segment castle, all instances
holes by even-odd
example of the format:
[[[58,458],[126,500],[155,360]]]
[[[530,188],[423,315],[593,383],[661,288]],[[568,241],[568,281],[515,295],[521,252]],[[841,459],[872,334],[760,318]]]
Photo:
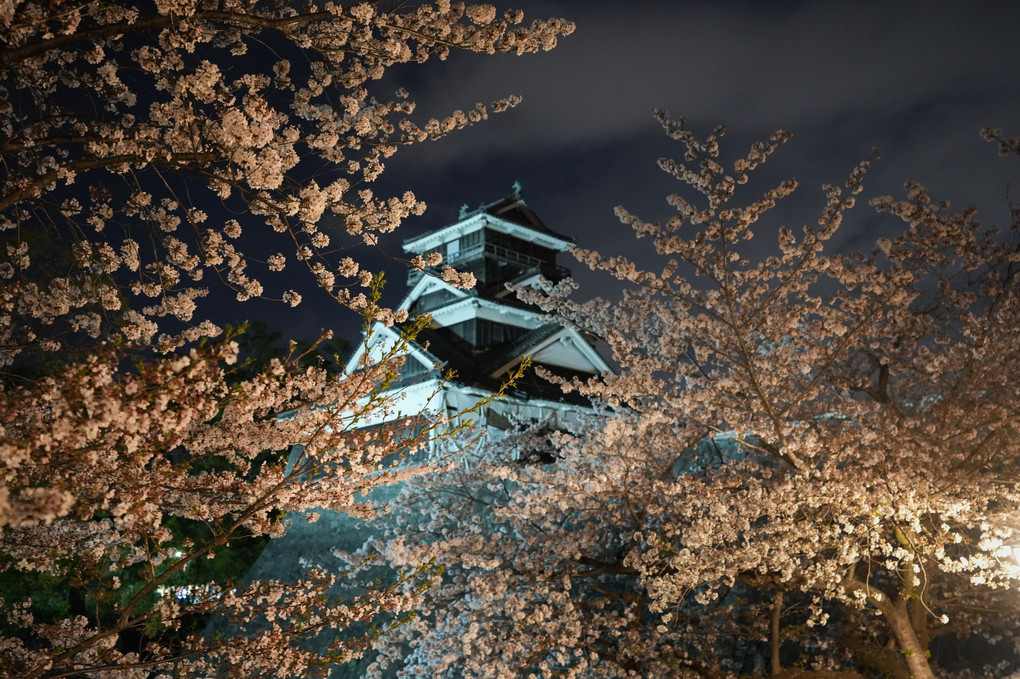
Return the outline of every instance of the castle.
[[[457,222],[403,242],[404,251],[413,255],[442,254],[444,265],[475,275],[477,286],[467,291],[446,283],[435,269],[409,271],[407,294],[397,308],[415,316],[428,313],[432,322],[411,342],[400,379],[394,387],[401,392],[401,413],[434,412],[455,414],[495,392],[506,373],[528,356],[533,364],[559,375],[593,375],[610,369],[585,336],[576,330],[548,320],[541,311],[518,301],[506,285],[532,286],[543,280],[554,283],[570,275],[568,270],[557,264],[557,255],[573,247],[574,241],[547,228],[523,200],[517,183],[512,193],[500,200],[471,210],[462,208]],[[579,402],[566,400],[559,388],[529,373],[516,383],[512,391],[478,414],[474,425],[505,430],[507,419],[542,420],[577,407]],[[355,370],[367,351],[370,357],[383,355],[399,338],[399,330],[378,325],[348,361],[347,370]],[[452,374],[454,378],[442,383],[442,374]]]
[[[557,255],[573,247],[573,240],[548,229],[522,199],[518,184],[511,194],[500,200],[471,210],[462,207],[458,221],[404,242],[403,249],[412,255],[443,254],[443,265],[474,274],[478,285],[466,291],[446,283],[438,270],[430,268],[408,272],[408,292],[398,306],[415,316],[428,313],[432,322],[407,346],[404,366],[389,392],[399,407],[387,413],[391,418],[426,413],[456,416],[494,394],[508,371],[519,365],[523,357],[553,373],[566,376],[588,376],[610,370],[588,339],[576,330],[551,321],[538,309],[519,302],[506,285],[538,285],[541,279],[556,283],[569,275],[569,271],[557,264]],[[295,519],[285,536],[270,541],[250,571],[248,579],[297,580],[312,562],[336,568],[335,549],[351,553],[380,531],[379,524],[324,510],[315,524]],[[554,427],[589,407],[582,399],[566,397],[559,388],[528,371],[507,393],[468,415],[473,430],[497,438],[516,423],[547,422]],[[376,324],[347,362],[348,372],[387,353],[400,339],[400,329]],[[358,677],[366,660],[332,668],[331,677]],[[384,502],[399,490],[392,486],[372,491],[372,501]]]

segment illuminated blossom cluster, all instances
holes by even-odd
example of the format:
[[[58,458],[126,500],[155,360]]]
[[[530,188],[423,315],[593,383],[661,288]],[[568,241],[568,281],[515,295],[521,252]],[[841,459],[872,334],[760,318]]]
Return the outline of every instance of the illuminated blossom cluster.
[[[238,346],[201,304],[213,285],[226,284],[239,301],[260,297],[298,305],[302,295],[272,276],[289,265],[307,268],[309,281],[368,320],[400,325],[407,315],[378,307],[380,276],[358,264],[355,247],[376,242],[425,207],[411,192],[379,197],[369,187],[402,145],[432,140],[516,104],[516,97],[417,123],[406,91],[378,91],[390,66],[445,58],[453,50],[521,53],[549,49],[574,27],[558,18],[524,25],[522,14],[459,4],[298,3],[257,0],[146,0],[130,3],[19,0],[0,3],[0,475],[0,577],[66,587],[71,614],[45,612],[25,594],[1,603],[0,671],[6,676],[309,676],[362,653],[375,634],[353,635],[351,627],[397,622],[413,608],[436,569],[419,564],[347,601],[334,601],[339,574],[310,569],[297,580],[179,585],[238,541],[282,535],[290,521],[314,521],[318,508],[368,516],[365,493],[413,474],[397,465],[400,452],[413,453],[432,433],[434,422],[399,419],[383,387],[396,377],[406,345],[398,342],[377,365],[337,377],[305,364],[302,352],[265,360],[265,366],[237,365]],[[228,634],[204,636],[201,625],[213,618],[228,622]],[[325,653],[312,651],[306,640],[328,633],[334,636]],[[183,525],[207,538],[180,538]]]
[[[406,91],[375,95],[374,85],[393,64],[444,59],[451,50],[522,53],[550,48],[574,26],[557,18],[525,25],[520,12],[497,13],[493,7],[443,3],[385,10],[372,3],[301,8],[253,0],[181,0],[136,4],[18,2],[12,15],[2,18],[0,118],[4,172],[0,177],[0,227],[5,247],[0,278],[13,315],[0,350],[0,363],[6,365],[44,333],[52,350],[62,346],[59,317],[100,311],[104,336],[120,335],[170,351],[185,343],[179,327],[161,338],[151,320],[169,315],[189,325],[199,291],[180,296],[180,288],[204,286],[217,277],[234,289],[239,300],[285,297],[269,274],[281,270],[289,256],[278,253],[266,263],[245,245],[253,237],[290,251],[340,304],[348,304],[374,276],[353,277],[337,255],[356,244],[372,244],[425,207],[410,191],[394,197],[377,196],[369,187],[401,145],[436,139],[517,103],[517,97],[418,124]],[[53,222],[80,253],[73,266],[58,277],[47,275],[46,259],[28,249],[39,222]],[[86,113],[67,103],[93,100]],[[126,305],[138,314],[129,319],[120,312]],[[95,334],[94,316],[85,331]]]
[[[651,224],[620,208],[620,219],[650,241],[662,260],[653,265],[578,249],[581,261],[631,283],[620,302],[572,302],[570,281],[546,291],[517,290],[522,298],[606,342],[620,370],[588,381],[552,380],[589,398],[601,412],[586,424],[530,423],[510,437],[463,445],[447,474],[413,480],[392,509],[393,525],[375,547],[396,565],[434,558],[448,569],[422,617],[386,643],[374,669],[380,676],[398,665],[405,676],[536,677],[838,677],[1002,677],[1015,670],[1020,533],[1020,295],[1015,213],[1012,236],[983,229],[971,209],[955,213],[912,184],[904,197],[873,200],[893,230],[869,252],[834,253],[829,243],[859,195],[868,163],[856,168],[843,186],[825,187],[827,201],[819,220],[800,231],[767,226],[773,206],[795,187],[784,182],[735,207],[735,194],[755,185],[750,174],[790,136],[781,132],[727,167],[720,155],[721,128],[705,139],[660,112],[665,131],[681,145],[681,158],[659,163],[689,189],[670,197],[676,216]]]
[[[411,436],[403,419],[368,432],[356,430],[362,421],[383,416],[391,404],[376,391],[400,365],[395,353],[375,367],[341,379],[330,379],[322,369],[298,369],[295,357],[273,360],[266,372],[252,379],[229,384],[237,343],[227,342],[124,371],[114,347],[100,347],[85,364],[69,366],[69,373],[1,393],[2,411],[19,415],[5,424],[0,463],[6,483],[0,498],[1,552],[21,573],[76,574],[93,592],[114,592],[129,578],[137,588],[117,605],[118,618],[111,622],[78,617],[60,622],[38,621],[16,601],[9,619],[32,638],[49,640],[41,646],[12,636],[0,648],[2,667],[20,677],[45,677],[58,667],[95,677],[124,665],[151,668],[173,666],[185,676],[249,675],[270,670],[274,676],[306,676],[309,668],[359,655],[367,640],[349,635],[336,639],[328,655],[300,650],[302,638],[411,609],[434,574],[428,567],[412,567],[391,586],[375,590],[346,605],[322,607],[322,595],[335,588],[339,575],[311,571],[299,582],[256,581],[243,586],[221,583],[187,599],[175,595],[164,585],[244,535],[282,536],[289,522],[308,520],[313,507],[368,517],[373,511],[359,497],[373,488],[422,471],[391,466],[394,444],[411,453],[427,441],[427,433]],[[205,523],[214,529],[208,541],[182,545],[167,526],[169,518]],[[236,623],[235,633],[212,639],[189,627],[189,620],[213,613]],[[113,644],[123,633],[142,628],[158,630],[141,656]],[[290,458],[270,454],[295,444],[300,446]]]

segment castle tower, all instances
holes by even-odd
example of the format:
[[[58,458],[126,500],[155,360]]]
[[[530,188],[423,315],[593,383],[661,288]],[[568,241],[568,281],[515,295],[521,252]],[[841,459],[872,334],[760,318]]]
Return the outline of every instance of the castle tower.
[[[535,286],[540,277],[555,283],[570,275],[568,270],[557,264],[557,255],[574,247],[573,239],[548,229],[521,197],[520,184],[515,184],[511,195],[473,210],[462,208],[456,222],[403,242],[403,249],[414,256],[438,252],[444,257],[441,266],[475,274],[477,286],[465,291],[444,282],[436,269],[409,272],[409,291],[399,306],[413,316],[428,313],[432,323],[414,341],[398,386],[412,392],[417,384],[422,394],[433,393],[440,371],[456,375],[442,390],[451,403],[433,405],[454,410],[497,388],[502,377],[525,356],[554,373],[585,376],[610,369],[584,336],[577,331],[549,321],[539,310],[519,302],[506,285]],[[534,377],[525,377],[514,391],[521,401],[516,407],[531,409],[524,401],[542,401],[541,410],[564,402],[560,389]],[[348,370],[356,369],[366,352],[383,352],[399,337],[394,329],[378,326],[350,360]],[[407,401],[410,410],[427,405],[412,398]]]

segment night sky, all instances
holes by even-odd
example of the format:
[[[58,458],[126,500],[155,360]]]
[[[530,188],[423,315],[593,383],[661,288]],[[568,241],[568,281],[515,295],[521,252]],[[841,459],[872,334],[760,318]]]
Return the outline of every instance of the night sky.
[[[815,222],[823,205],[822,184],[844,182],[855,164],[880,151],[861,198],[901,193],[905,180],[919,181],[958,208],[977,204],[982,223],[1005,223],[1010,199],[1020,200],[1020,187],[1009,185],[1020,167],[1020,159],[1002,157],[978,135],[983,126],[1001,127],[1008,136],[1020,135],[1020,2],[844,2],[664,1],[581,1],[497,3],[500,8],[521,7],[529,18],[560,16],[574,21],[578,29],[551,52],[524,56],[454,55],[448,62],[403,67],[379,87],[380,98],[397,86],[406,87],[423,118],[515,93],[524,97],[520,107],[439,141],[400,150],[374,188],[380,194],[414,191],[430,208],[380,244],[384,250],[399,256],[401,240],[455,221],[460,204],[478,205],[507,195],[514,181],[521,181],[524,198],[550,228],[575,238],[580,246],[634,254],[643,249],[612,214],[618,204],[651,221],[671,215],[664,197],[679,186],[654,165],[659,157],[679,154],[679,147],[665,136],[650,112],[654,106],[688,117],[690,128],[703,135],[719,123],[728,126],[722,153],[728,162],[780,127],[795,135],[770,161],[758,187],[795,177],[801,188],[757,232],[771,241],[768,229]],[[288,335],[311,335],[326,326],[351,339],[358,337],[357,321],[311,291],[292,313],[260,306],[242,310],[246,316],[261,316]],[[863,201],[847,219],[837,243],[843,249],[870,248],[878,231],[889,228]],[[582,297],[616,295],[614,281],[586,272],[567,255],[563,263],[573,268]],[[400,265],[385,263],[390,273],[387,301],[397,303],[405,289]]]

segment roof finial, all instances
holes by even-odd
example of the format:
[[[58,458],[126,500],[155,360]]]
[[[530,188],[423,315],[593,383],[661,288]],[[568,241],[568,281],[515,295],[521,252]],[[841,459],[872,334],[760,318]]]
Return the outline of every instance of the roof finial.
[[[462,219],[466,218],[470,210],[469,204],[463,203],[459,210],[459,214],[458,219]]]
[[[513,191],[513,195],[518,199],[522,199],[522,186],[519,180],[515,180],[512,186]]]

